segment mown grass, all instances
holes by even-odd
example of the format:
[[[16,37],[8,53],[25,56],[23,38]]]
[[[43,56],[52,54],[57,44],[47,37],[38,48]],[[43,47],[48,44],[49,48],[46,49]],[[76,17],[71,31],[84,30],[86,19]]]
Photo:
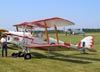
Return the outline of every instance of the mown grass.
[[[36,50],[32,50],[32,52],[33,52],[35,56],[31,57],[33,58],[29,60],[24,60],[24,58],[13,58],[10,56],[12,52],[16,52],[18,50],[14,49],[16,47],[10,47],[12,48],[8,49],[9,57],[0,57],[0,72],[100,72],[100,40],[99,42],[100,37],[100,33],[93,33],[89,34],[85,34],[88,35],[93,35],[95,39],[95,45],[92,47],[94,48],[98,51],[94,53],[90,52],[87,54],[82,54],[81,52],[77,51],[57,51],[53,53],[52,54],[53,57],[49,57],[48,59],[47,54],[45,51]],[[72,36],[74,35],[69,36],[71,35],[66,36],[63,34],[59,34],[60,40],[67,41],[71,43],[76,44],[83,38],[82,35],[78,35]],[[54,37],[53,33],[52,35],[49,35],[53,37]],[[0,53],[1,55],[1,50]]]

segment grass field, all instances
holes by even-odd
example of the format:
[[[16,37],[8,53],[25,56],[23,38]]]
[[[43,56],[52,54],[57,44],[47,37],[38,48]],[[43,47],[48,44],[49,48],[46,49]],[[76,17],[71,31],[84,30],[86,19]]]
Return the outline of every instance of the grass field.
[[[0,72],[100,72],[100,33],[92,33],[88,34],[85,35],[93,35],[95,39],[95,43],[93,47],[94,48],[98,51],[94,53],[90,52],[87,54],[82,54],[81,52],[77,51],[57,51],[52,54],[52,56],[55,56],[51,58],[47,58],[47,53],[43,52],[45,51],[36,50],[32,50],[33,53],[34,51],[35,56],[31,57],[33,58],[29,60],[25,60],[22,58],[13,58],[10,56],[12,52],[16,52],[17,51],[13,46],[10,50],[9,48],[8,51],[9,56],[7,57],[2,57],[0,56]],[[66,36],[63,34],[59,34],[60,40],[67,41],[71,43],[76,44],[83,38],[81,35],[70,36]],[[49,35],[53,37],[54,37],[53,33],[52,35]],[[0,51],[0,55],[1,55],[1,49]]]

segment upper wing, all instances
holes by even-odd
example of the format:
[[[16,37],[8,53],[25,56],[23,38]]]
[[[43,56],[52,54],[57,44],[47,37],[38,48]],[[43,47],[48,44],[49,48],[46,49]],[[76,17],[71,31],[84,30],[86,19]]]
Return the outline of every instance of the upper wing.
[[[74,23],[68,20],[62,18],[56,17],[52,17],[54,18],[51,18],[40,20],[35,21],[31,22],[26,22],[19,24],[14,25],[14,26],[24,28],[24,27],[27,28],[40,27],[45,28],[46,27],[50,28],[48,27],[54,27],[54,25],[59,26],[65,26],[74,25]],[[47,25],[45,27],[45,22]]]

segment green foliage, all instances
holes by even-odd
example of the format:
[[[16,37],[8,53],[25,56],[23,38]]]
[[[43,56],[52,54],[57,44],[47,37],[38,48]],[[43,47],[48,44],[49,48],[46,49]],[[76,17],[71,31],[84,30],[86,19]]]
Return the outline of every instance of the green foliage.
[[[91,29],[85,28],[82,30],[86,33],[91,33],[96,32],[100,32],[100,29]],[[63,34],[65,32],[62,30],[58,30],[58,34],[59,33]],[[48,33],[55,33],[55,31],[53,30],[48,30]],[[37,33],[42,32],[44,33],[44,31],[36,31],[33,33]]]
[[[83,29],[84,32],[100,32],[100,29]]]

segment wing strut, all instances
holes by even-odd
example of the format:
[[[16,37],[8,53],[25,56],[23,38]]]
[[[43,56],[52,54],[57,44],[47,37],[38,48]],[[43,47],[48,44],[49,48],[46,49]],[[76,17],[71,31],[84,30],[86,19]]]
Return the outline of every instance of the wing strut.
[[[56,25],[54,25],[55,29],[56,36],[57,42],[57,44],[59,44],[59,40],[58,33]]]
[[[47,27],[46,21],[44,21],[45,26],[45,30],[46,38],[49,45],[49,37]]]
[[[19,29],[18,31],[18,26],[16,26],[16,30],[18,33]]]

